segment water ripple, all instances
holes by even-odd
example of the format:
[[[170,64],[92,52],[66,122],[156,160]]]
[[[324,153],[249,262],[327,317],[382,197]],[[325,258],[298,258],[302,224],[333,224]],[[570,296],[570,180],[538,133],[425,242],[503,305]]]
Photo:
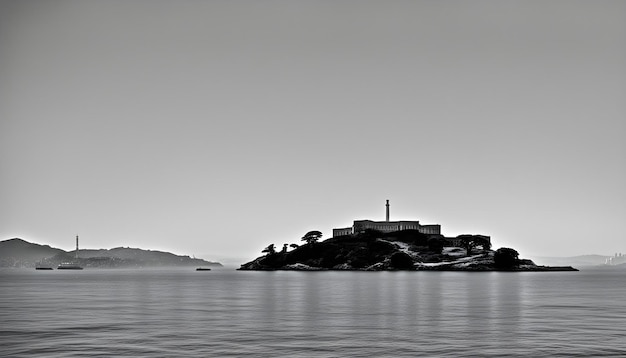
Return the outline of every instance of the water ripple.
[[[236,272],[215,269],[210,275],[198,275],[192,270],[92,270],[69,274],[57,272],[43,276],[36,271],[13,270],[0,272],[0,342],[3,357],[85,357],[90,356],[151,357],[176,356],[217,357],[264,356],[279,357],[414,357],[419,355],[443,357],[473,356],[494,357],[554,357],[625,356],[626,350],[623,328],[626,323],[626,307],[622,304],[626,291],[624,275],[617,272],[607,273],[599,280],[597,272],[520,274],[500,273],[440,273],[436,272],[394,273],[332,272],[325,273],[287,272]]]

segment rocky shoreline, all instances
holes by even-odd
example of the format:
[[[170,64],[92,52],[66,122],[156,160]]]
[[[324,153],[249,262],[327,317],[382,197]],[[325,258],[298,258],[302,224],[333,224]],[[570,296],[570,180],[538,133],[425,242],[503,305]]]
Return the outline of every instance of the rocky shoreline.
[[[503,272],[551,272],[580,271],[572,266],[553,266],[531,265],[526,265],[522,267],[506,268],[499,268],[485,265],[465,267],[454,267],[450,265],[432,266],[425,266],[417,267],[413,270],[409,269],[383,268],[381,266],[364,268],[355,268],[348,266],[343,266],[328,268],[310,266],[303,264],[292,264],[279,267],[271,267],[260,265],[256,265],[251,262],[241,266],[236,270],[245,271],[371,271],[456,271],[479,272],[488,272],[492,271]]]

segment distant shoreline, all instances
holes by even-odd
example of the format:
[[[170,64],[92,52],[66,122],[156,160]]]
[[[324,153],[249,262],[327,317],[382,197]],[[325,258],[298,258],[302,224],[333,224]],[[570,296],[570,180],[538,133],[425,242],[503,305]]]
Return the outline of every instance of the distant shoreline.
[[[64,262],[71,262],[86,268],[136,268],[159,267],[196,267],[200,266],[217,267],[224,267],[221,263],[161,251],[147,250],[137,248],[121,247],[110,249],[82,249],[78,251],[78,256],[75,250],[69,251],[28,242],[18,238],[0,241],[0,267],[23,267],[34,268],[38,266],[48,266],[55,267]]]

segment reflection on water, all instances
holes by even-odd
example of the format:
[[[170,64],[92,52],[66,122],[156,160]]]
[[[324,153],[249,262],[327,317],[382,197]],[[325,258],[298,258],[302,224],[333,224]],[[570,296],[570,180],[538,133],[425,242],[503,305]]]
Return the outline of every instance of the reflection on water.
[[[170,270],[86,270],[78,272],[19,270],[0,271],[0,343],[7,356],[68,356],[101,355],[128,356],[240,356],[249,354],[271,356],[412,356],[423,354],[434,356],[565,356],[616,355],[626,352],[622,331],[626,320],[626,307],[621,303],[626,291],[626,278],[619,272],[537,273],[396,272],[246,272],[215,270],[208,273],[174,268]]]

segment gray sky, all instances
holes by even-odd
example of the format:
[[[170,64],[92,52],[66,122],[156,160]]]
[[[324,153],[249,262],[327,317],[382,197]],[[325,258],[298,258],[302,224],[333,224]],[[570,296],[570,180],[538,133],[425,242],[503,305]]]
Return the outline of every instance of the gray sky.
[[[256,257],[267,244],[297,243],[305,232],[318,229],[330,238],[333,227],[348,227],[354,219],[384,220],[384,199],[391,199],[391,218],[442,224],[443,234],[479,233],[491,236],[494,247],[515,247],[523,257],[626,252],[626,1],[117,1],[0,1],[0,240],[15,237],[70,250],[78,233],[83,248],[141,247],[239,264]]]

